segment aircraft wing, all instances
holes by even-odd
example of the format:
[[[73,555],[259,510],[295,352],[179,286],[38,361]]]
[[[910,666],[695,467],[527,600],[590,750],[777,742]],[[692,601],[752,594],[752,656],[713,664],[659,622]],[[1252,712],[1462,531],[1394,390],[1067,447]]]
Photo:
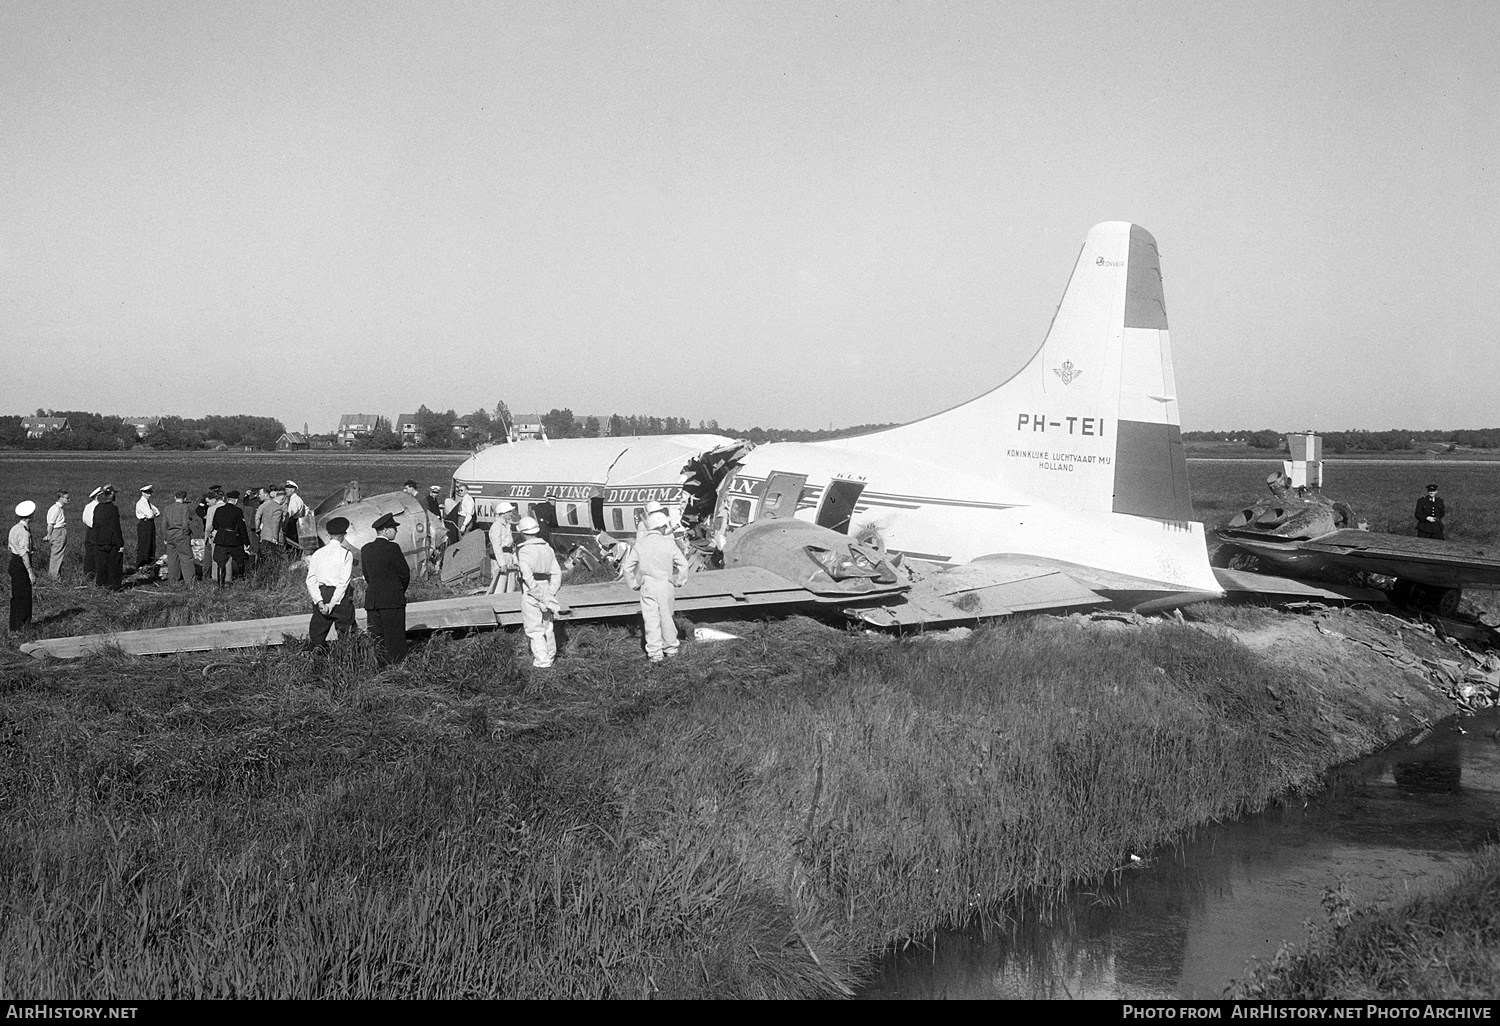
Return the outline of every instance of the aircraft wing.
[[[1313,540],[1296,543],[1300,549],[1318,553],[1332,562],[1352,569],[1401,578],[1415,583],[1445,588],[1500,589],[1500,548],[1477,546],[1443,540],[1352,530],[1340,530]]]
[[[71,659],[114,649],[133,656],[278,646],[287,641],[297,642],[307,638],[310,614],[303,614],[245,621],[232,621],[51,639],[24,644],[20,650],[37,658]],[[902,588],[886,588],[869,595],[809,590],[759,566],[747,566],[693,574],[677,594],[676,607],[687,612],[710,609],[847,604],[853,601],[886,597]],[[410,631],[521,625],[521,595],[513,593],[449,598],[408,604],[407,627]],[[561,622],[598,620],[635,615],[639,612],[639,595],[620,581],[562,587],[557,596],[565,608]],[[357,609],[355,618],[362,630],[365,626],[365,612]]]
[[[1053,563],[1022,557],[989,557],[982,560],[934,572],[915,582],[909,592],[892,603],[850,611],[866,622],[879,626],[902,626],[1000,616],[1029,611],[1086,607],[1111,603],[1113,599],[1082,579],[1081,568],[1067,568]]]
[[[1285,598],[1383,603],[1389,600],[1384,592],[1373,589],[1327,582],[1314,582],[1232,569],[1215,568],[1214,573],[1224,591],[1230,594],[1241,593]]]

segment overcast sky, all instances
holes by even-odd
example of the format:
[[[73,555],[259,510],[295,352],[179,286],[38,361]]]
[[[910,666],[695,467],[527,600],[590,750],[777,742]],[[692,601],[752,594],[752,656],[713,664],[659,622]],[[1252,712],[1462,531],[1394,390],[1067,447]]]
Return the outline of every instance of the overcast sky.
[[[0,6],[0,413],[51,407],[129,414],[257,413],[330,431],[341,413],[479,407],[717,418],[723,425],[812,427],[913,419],[979,394],[1016,370],[1040,343],[1087,230],[1100,220],[1134,220],[1159,239],[1184,428],[1478,427],[1500,425],[1500,3],[1472,2],[725,3],[13,2]]]

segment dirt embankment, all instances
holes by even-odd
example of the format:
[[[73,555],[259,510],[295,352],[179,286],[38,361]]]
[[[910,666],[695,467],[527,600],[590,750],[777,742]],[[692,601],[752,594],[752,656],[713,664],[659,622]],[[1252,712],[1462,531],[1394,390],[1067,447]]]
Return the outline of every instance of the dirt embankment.
[[[1257,654],[1298,673],[1288,675],[1288,683],[1311,689],[1312,708],[1326,723],[1339,748],[1336,762],[1358,757],[1407,732],[1452,715],[1500,703],[1500,654],[1441,635],[1433,626],[1376,610],[1314,607],[1309,613],[1265,613],[1244,624],[1200,623],[1204,630],[1232,636]]]

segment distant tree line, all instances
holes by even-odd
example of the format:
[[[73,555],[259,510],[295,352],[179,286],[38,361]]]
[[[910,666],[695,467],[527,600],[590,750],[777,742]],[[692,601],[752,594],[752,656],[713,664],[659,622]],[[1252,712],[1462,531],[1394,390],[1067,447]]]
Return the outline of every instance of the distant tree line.
[[[1380,431],[1365,430],[1321,432],[1325,453],[1340,454],[1351,452],[1389,452],[1438,447],[1452,450],[1460,447],[1484,449],[1500,448],[1500,428],[1465,430],[1417,430],[1395,429]],[[1262,428],[1258,430],[1202,431],[1183,432],[1183,441],[1226,442],[1242,442],[1251,448],[1285,451],[1284,433]]]
[[[37,410],[37,417],[67,418],[66,430],[49,431],[36,438],[28,438],[20,416],[0,416],[0,446],[47,451],[102,450],[127,450],[143,444],[155,449],[200,449],[219,445],[273,449],[277,438],[285,431],[280,420],[246,415],[214,416],[197,419],[164,416],[142,440],[133,421],[121,417],[103,415],[87,411]]]
[[[189,450],[216,447],[220,444],[235,448],[248,447],[259,450],[273,450],[277,439],[286,431],[282,422],[273,418],[244,415],[215,415],[196,419],[167,416],[163,417],[143,441],[148,447],[160,450]]]

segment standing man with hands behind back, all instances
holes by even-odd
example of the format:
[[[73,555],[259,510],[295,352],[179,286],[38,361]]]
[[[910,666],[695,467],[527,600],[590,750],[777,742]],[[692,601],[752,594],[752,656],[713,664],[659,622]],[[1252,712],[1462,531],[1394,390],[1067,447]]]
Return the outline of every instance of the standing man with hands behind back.
[[[308,559],[306,585],[314,606],[309,626],[308,638],[313,651],[319,653],[326,651],[329,631],[337,623],[340,641],[355,634],[354,609],[349,585],[352,574],[353,553],[344,542],[350,523],[345,517],[334,517],[326,523],[325,528],[329,535],[329,542],[312,553]]]
[[[406,653],[405,611],[406,593],[410,578],[410,570],[400,546],[394,541],[399,523],[391,513],[385,513],[371,524],[379,537],[360,548],[360,560],[366,583],[365,607],[367,618],[367,628],[374,644],[377,669],[402,661]]]

